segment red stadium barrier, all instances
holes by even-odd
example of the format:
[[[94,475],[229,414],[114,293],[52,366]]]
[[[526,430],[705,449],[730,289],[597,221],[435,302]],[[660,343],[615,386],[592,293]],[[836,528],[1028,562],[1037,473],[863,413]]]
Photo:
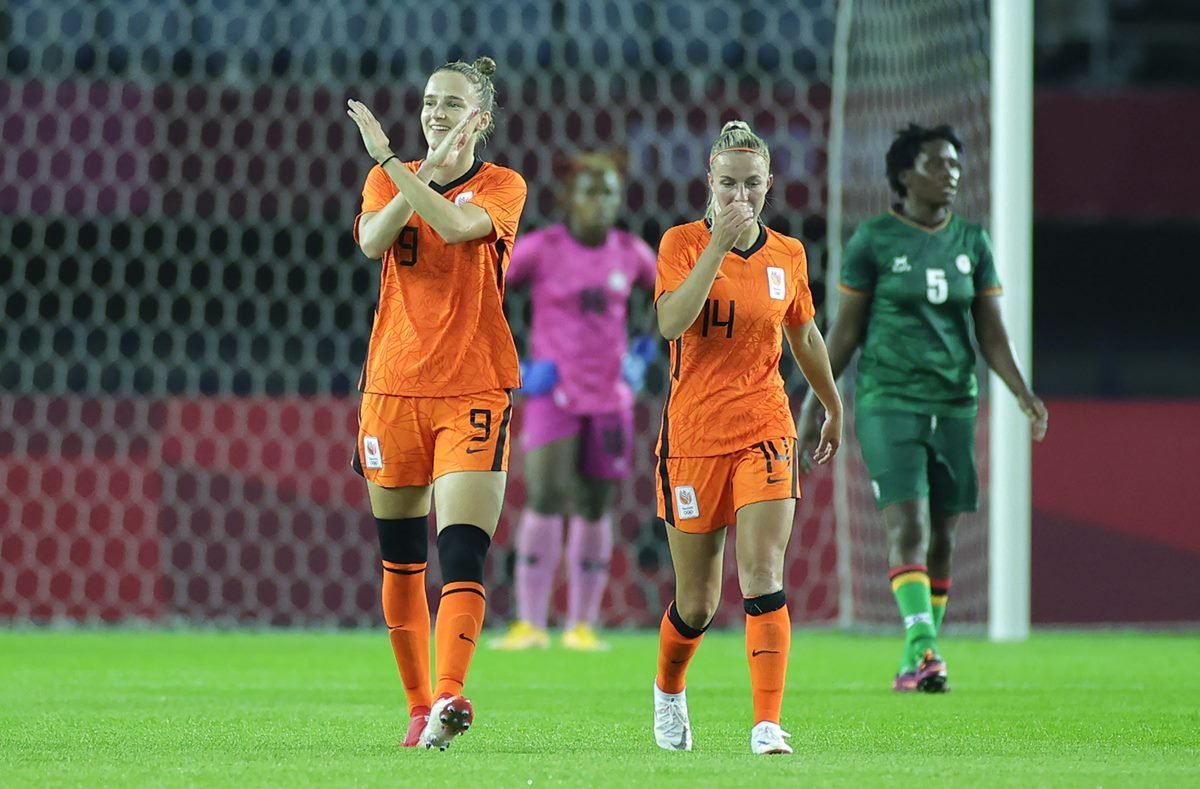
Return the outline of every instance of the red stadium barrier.
[[[180,398],[167,400],[18,398],[0,409],[0,614],[6,621],[178,619],[249,624],[368,624],[378,622],[377,548],[361,481],[346,466],[355,432],[355,401],[348,398]],[[1200,445],[1182,438],[1200,433],[1200,403],[1055,401],[1050,439],[1035,450],[1034,611],[1035,622],[1137,622],[1200,621],[1200,593],[1191,578],[1200,560],[1200,489],[1188,476],[1200,463]],[[656,403],[641,403],[636,417],[643,441],[635,475],[620,489],[612,583],[605,601],[605,623],[614,626],[654,626],[671,594],[671,571],[659,527],[655,524],[650,440],[657,418]],[[808,479],[788,557],[787,587],[797,622],[831,622],[837,618],[836,545],[829,508],[832,487],[826,474]],[[520,441],[514,441],[509,497],[487,572],[493,623],[510,616],[512,528],[524,498]],[[733,550],[729,550],[720,625],[741,619]],[[558,588],[554,609],[565,609],[564,589]]]

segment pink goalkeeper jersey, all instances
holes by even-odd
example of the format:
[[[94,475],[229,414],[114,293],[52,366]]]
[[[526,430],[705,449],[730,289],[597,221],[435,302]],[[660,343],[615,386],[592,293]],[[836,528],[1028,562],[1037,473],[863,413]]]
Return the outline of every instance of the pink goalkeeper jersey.
[[[629,295],[634,285],[653,291],[656,274],[656,253],[643,241],[630,233],[613,228],[601,247],[587,247],[573,239],[564,225],[559,224],[521,235],[515,245],[506,277],[510,285],[530,284],[532,299],[532,330],[526,358],[530,360],[552,359],[557,365],[560,381],[554,392],[555,402],[566,411],[579,414],[612,412],[627,406],[632,396],[621,376],[621,358],[627,347],[626,327]]]

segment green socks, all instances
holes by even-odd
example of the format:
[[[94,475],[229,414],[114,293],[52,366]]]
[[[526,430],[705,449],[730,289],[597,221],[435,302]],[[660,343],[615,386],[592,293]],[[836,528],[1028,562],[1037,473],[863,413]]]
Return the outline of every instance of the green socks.
[[[902,667],[902,672],[915,670],[920,659],[926,649],[933,649],[936,655],[936,627],[931,602],[930,580],[925,565],[905,565],[893,568],[889,572],[893,591],[905,628],[906,637],[905,656]]]
[[[938,579],[930,578],[930,596],[935,633],[940,634],[942,622],[945,615],[951,583],[950,579]]]

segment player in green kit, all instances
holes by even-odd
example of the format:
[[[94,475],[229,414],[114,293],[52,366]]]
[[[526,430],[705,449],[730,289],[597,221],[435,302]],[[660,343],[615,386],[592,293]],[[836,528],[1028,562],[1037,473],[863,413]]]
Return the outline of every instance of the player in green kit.
[[[840,305],[827,339],[832,372],[839,377],[860,345],[855,410],[858,437],[878,508],[883,512],[889,544],[889,578],[907,634],[900,668],[892,686],[898,691],[942,692],[947,689],[947,671],[936,641],[948,598],[955,527],[962,513],[978,509],[978,482],[975,461],[975,423],[979,401],[972,333],[986,362],[1014,394],[1031,423],[1033,439],[1041,441],[1047,429],[1047,410],[1028,387],[1014,360],[999,308],[1000,287],[986,230],[950,212],[961,173],[961,142],[949,125],[926,128],[912,124],[897,135],[886,156],[887,177],[899,200],[890,211],[861,223],[845,249],[840,285]],[[818,403],[810,391],[800,414],[800,448],[816,447],[819,427]]]

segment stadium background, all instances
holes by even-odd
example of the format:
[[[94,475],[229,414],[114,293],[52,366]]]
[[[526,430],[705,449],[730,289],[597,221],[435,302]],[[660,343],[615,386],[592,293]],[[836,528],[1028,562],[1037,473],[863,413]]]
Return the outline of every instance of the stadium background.
[[[11,0],[0,12],[0,233],[0,294],[6,306],[0,345],[0,616],[10,623],[63,620],[365,625],[378,621],[376,548],[361,481],[346,468],[355,422],[354,382],[363,356],[376,285],[375,266],[354,249],[349,230],[369,161],[341,108],[347,96],[362,98],[383,119],[398,152],[421,155],[416,104],[428,72],[447,59],[494,56],[502,111],[497,134],[482,153],[523,173],[531,188],[523,229],[556,220],[555,187],[566,155],[620,143],[629,156],[627,225],[653,244],[666,226],[694,217],[704,203],[703,156],[722,120],[742,116],[771,142],[778,181],[767,221],[808,243],[817,281],[824,253],[835,10],[832,0],[755,0],[736,9],[714,2],[488,2],[375,9],[373,4],[218,0],[181,4]],[[1200,594],[1190,579],[1200,553],[1200,500],[1190,472],[1199,466],[1200,332],[1184,288],[1200,236],[1200,206],[1185,175],[1200,163],[1190,142],[1200,130],[1200,65],[1185,44],[1200,31],[1200,18],[1182,2],[1039,3],[1035,231],[1035,382],[1053,413],[1050,440],[1034,450],[1034,619],[1038,622],[1200,622]],[[983,3],[940,0],[920,19],[878,0],[881,39],[934,43],[929,69],[945,78],[922,94],[865,82],[849,106],[862,134],[847,136],[847,213],[853,219],[886,205],[881,157],[897,111],[927,123],[950,117],[966,131],[971,183],[963,213],[986,219],[986,62],[972,57],[987,41]],[[671,587],[665,544],[654,519],[648,454],[663,380],[653,375],[639,413],[641,471],[623,489],[607,624],[640,626],[656,621]],[[795,620],[837,622],[840,588],[829,476],[808,481],[787,570]],[[977,518],[964,533],[951,622],[982,622],[987,614],[985,529]],[[856,621],[891,621],[869,508],[860,506],[851,583],[863,586]],[[507,511],[488,570],[494,622],[508,616],[511,528],[525,492],[516,453]],[[518,296],[510,308],[519,331],[526,307]]]

